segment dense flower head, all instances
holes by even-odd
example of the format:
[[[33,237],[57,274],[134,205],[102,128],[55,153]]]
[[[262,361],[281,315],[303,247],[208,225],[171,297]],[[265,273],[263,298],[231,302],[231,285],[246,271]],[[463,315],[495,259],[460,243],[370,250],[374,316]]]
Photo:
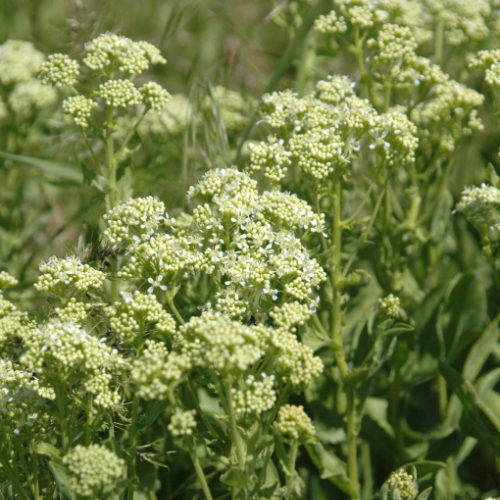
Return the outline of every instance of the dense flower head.
[[[329,35],[335,35],[345,33],[347,30],[347,25],[344,18],[340,16],[338,16],[336,12],[333,10],[326,15],[322,15],[315,20],[314,27],[315,31],[322,34]]]
[[[37,73],[44,59],[44,55],[36,49],[31,42],[18,40],[8,40],[0,46],[0,83],[4,85],[10,85],[28,81]]]
[[[261,378],[257,378],[253,375],[247,376],[239,388],[232,388],[232,395],[234,407],[237,415],[242,417],[248,414],[260,414],[272,408],[277,398],[276,391],[274,387],[275,376],[271,375],[261,374]]]
[[[155,82],[148,82],[142,86],[139,90],[143,98],[143,102],[147,108],[158,112],[162,110],[166,105],[170,99],[170,95],[167,90]]]
[[[116,350],[106,345],[104,339],[100,339],[90,334],[86,330],[74,323],[54,319],[36,328],[27,329],[22,335],[24,351],[20,359],[22,365],[35,372],[43,383],[51,388],[55,374],[61,380],[70,380],[76,373],[80,374],[78,378],[84,387],[75,386],[71,389],[75,391],[84,390],[93,393],[96,397],[94,402],[104,407],[112,407],[119,403],[119,397],[116,391],[110,387],[111,377],[107,375],[122,370],[126,367],[126,363]]]
[[[252,327],[230,319],[222,314],[208,311],[199,317],[193,317],[184,325],[180,329],[184,351],[189,357],[194,366],[205,366],[223,373],[245,371],[262,357],[263,353],[262,349]]]
[[[413,477],[402,469],[392,472],[387,482],[388,486],[392,489],[390,490],[398,493],[400,498],[404,500],[413,500],[418,495],[418,491],[415,480]]]
[[[309,437],[315,435],[315,429],[309,417],[305,412],[303,406],[301,406],[286,404],[280,408],[276,422],[274,424],[276,430],[284,437],[291,440],[307,439]]]
[[[49,421],[46,411],[46,399],[53,400],[55,395],[52,390],[41,387],[38,381],[31,372],[25,370],[8,359],[0,358],[0,429],[16,436],[22,434],[30,438],[37,433],[39,437],[43,434],[44,427]]]
[[[105,235],[113,244],[131,243],[143,241],[148,239],[164,220],[165,206],[161,201],[149,195],[148,197],[132,199],[116,207],[105,215],[105,220],[107,224]]]
[[[329,75],[327,80],[318,81],[315,87],[315,93],[317,98],[322,101],[331,105],[337,105],[347,97],[354,95],[354,87],[355,85],[347,76],[339,75]]]
[[[5,271],[0,271],[0,289],[6,289],[14,286],[18,284],[18,280],[13,276],[7,272]]]
[[[126,467],[125,461],[118,457],[104,446],[96,444],[86,446],[78,445],[72,449],[63,457],[62,461],[69,473],[68,487],[70,491],[77,495],[85,497],[96,498],[105,493],[111,491],[118,481],[124,479]]]
[[[105,273],[93,268],[87,264],[83,264],[77,257],[58,258],[53,256],[46,262],[41,264],[39,269],[41,273],[35,286],[38,290],[49,291],[57,295],[62,294],[69,290],[74,289],[79,292],[85,292],[93,288],[99,288],[103,283],[105,279]]]
[[[84,321],[87,316],[88,312],[88,303],[77,301],[75,297],[73,297],[61,308],[56,308],[55,311],[58,317],[64,322],[71,322],[80,324]]]
[[[71,116],[76,125],[83,128],[88,128],[89,120],[93,110],[98,106],[98,103],[82,95],[78,95],[76,96],[71,96],[64,100],[62,106],[65,113]]]
[[[381,311],[386,315],[393,318],[397,318],[401,316],[401,310],[400,301],[399,297],[392,295],[394,294],[390,294],[385,297],[378,299],[378,303]]]
[[[178,384],[185,378],[191,367],[192,363],[188,355],[173,351],[169,353],[164,343],[148,339],[145,343],[145,347],[140,356],[134,361],[131,373],[132,381],[137,387],[137,395],[142,398],[147,400],[160,399],[165,399],[170,391],[173,391]]]
[[[99,97],[104,101],[107,106],[118,108],[123,108],[140,104],[142,102],[142,98],[141,94],[131,81],[122,79],[116,80],[107,80],[99,86],[98,93]]]
[[[190,410],[184,411],[178,408],[177,407],[175,412],[172,416],[170,422],[168,426],[168,430],[175,436],[188,436],[192,435],[194,430],[196,426],[196,421],[195,417],[196,413],[196,410]]]
[[[17,84],[10,93],[8,99],[8,103],[12,111],[24,118],[28,118],[34,113],[52,105],[56,102],[57,97],[55,91],[51,88],[44,85],[35,79],[31,79]]]
[[[278,184],[285,176],[287,172],[287,168],[291,163],[290,156],[290,152],[285,149],[284,144],[284,140],[271,136],[266,141],[254,142],[249,143],[248,147],[250,151],[250,158],[249,171],[256,172],[262,170],[266,178],[273,183]]]
[[[147,42],[135,42],[128,38],[108,32],[100,35],[90,42],[85,45],[85,49],[86,55],[84,59],[84,64],[91,69],[95,71],[100,71],[113,76],[114,71],[119,71],[127,75],[135,76],[147,70],[151,64],[165,64],[166,60],[161,55],[160,51],[154,46]]]
[[[65,54],[56,53],[48,56],[46,61],[41,66],[38,76],[42,83],[54,85],[56,87],[72,87],[77,83],[79,75],[79,63]]]
[[[480,187],[467,187],[463,190],[461,198],[456,207],[456,211],[464,214],[468,221],[479,229],[488,232],[492,238],[495,234],[500,237],[500,189],[483,183]]]
[[[293,302],[289,302],[275,307],[271,310],[270,315],[274,322],[275,326],[290,331],[296,325],[303,325],[310,317],[313,313],[313,310],[310,305],[295,301]]]
[[[170,314],[166,312],[153,294],[144,294],[136,290],[134,293],[122,292],[123,301],[115,303],[106,307],[106,312],[109,316],[110,326],[113,331],[117,333],[123,338],[127,340],[133,339],[135,336],[143,334],[142,330],[152,328],[161,333],[166,333],[170,334],[174,333],[176,325],[174,320]]]
[[[5,342],[12,338],[13,335],[19,335],[28,328],[30,327],[27,313],[20,310],[11,302],[4,298],[3,294],[0,290],[0,346]]]

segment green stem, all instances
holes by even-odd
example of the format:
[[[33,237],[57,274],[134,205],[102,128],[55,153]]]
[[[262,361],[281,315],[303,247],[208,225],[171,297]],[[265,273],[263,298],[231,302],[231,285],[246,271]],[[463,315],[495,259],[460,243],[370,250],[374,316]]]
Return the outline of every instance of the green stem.
[[[401,456],[403,449],[403,441],[400,414],[400,405],[401,381],[400,366],[398,362],[397,363],[393,370],[393,374],[391,386],[390,401],[390,412],[391,422],[394,430],[396,443],[399,456]]]
[[[184,326],[185,322],[174,303],[173,297],[169,294],[166,295],[166,300],[169,307],[172,312],[180,324]]]
[[[447,407],[447,387],[445,378],[441,375],[438,375],[437,379],[438,391],[438,395],[439,411],[441,419],[443,419],[446,417]]]
[[[136,472],[137,454],[137,434],[138,436],[137,427],[139,404],[139,397],[134,396],[132,407],[132,411],[130,428],[130,441],[129,454],[130,454],[128,466],[128,473],[127,500],[133,500],[135,487],[137,476]]]
[[[224,382],[224,388],[226,395],[227,404],[227,408],[230,424],[231,439],[236,453],[236,457],[238,462],[238,466],[242,469],[244,469],[245,462],[244,461],[244,455],[240,436],[237,427],[234,409],[232,400],[231,387],[230,383],[226,379]]]
[[[442,64],[443,55],[444,35],[444,25],[443,20],[439,20],[436,27],[435,36],[435,52],[434,56],[435,58],[435,62],[440,65]]]
[[[389,108],[391,96],[392,86],[392,82],[391,77],[389,77],[385,80],[384,85],[384,102],[383,109],[386,113]]]
[[[298,441],[294,439],[290,450],[286,473],[287,477],[286,482],[286,491],[285,500],[289,500],[292,496],[292,486],[293,480],[295,476],[295,466],[297,455],[298,445]]]
[[[112,135],[113,111],[113,107],[108,107],[106,112],[105,137],[106,167],[107,165],[107,178],[109,193],[107,197],[107,210],[114,208],[118,203],[117,181],[116,162],[114,151],[114,143]]]
[[[69,448],[69,437],[68,422],[66,402],[66,391],[63,385],[58,380],[54,386],[55,391],[56,395],[56,401],[58,409],[59,416],[59,420],[61,432],[63,454],[66,454]]]
[[[213,500],[207,481],[200,463],[195,451],[194,452],[194,448],[190,453],[191,459],[193,463],[196,473],[201,484],[204,495],[207,500]]]
[[[363,52],[362,41],[360,37],[359,31],[359,27],[356,26],[354,29],[354,44],[353,51],[355,55],[358,68],[360,75],[360,79],[363,91],[364,97],[370,99],[370,89],[368,83],[369,75],[365,68],[363,56]]]
[[[105,175],[101,163],[97,157],[89,141],[85,131],[83,130],[85,129],[80,128],[80,132],[83,139],[84,143],[90,154],[99,171],[99,173],[103,176]]]
[[[333,293],[333,298],[332,311],[333,315],[332,326],[332,340],[334,344],[335,354],[336,359],[344,385],[344,389],[346,396],[346,415],[349,479],[351,487],[351,499],[359,499],[359,483],[357,459],[357,448],[356,439],[357,435],[356,424],[356,410],[355,405],[354,390],[351,384],[345,384],[345,380],[349,373],[349,369],[346,362],[341,331],[341,291],[340,287],[341,277],[341,252],[342,238],[341,215],[341,181],[339,177],[335,175],[334,179],[332,196],[333,216],[333,250],[331,264],[331,270]]]
[[[316,52],[316,49],[314,41],[314,33],[309,32],[305,39],[303,46],[299,64],[296,82],[297,82],[295,87],[298,93],[302,95],[309,93],[312,89],[312,81],[314,74],[314,68]]]
[[[347,376],[348,372],[347,364],[345,358],[341,333],[341,292],[340,288],[341,274],[340,265],[341,267],[341,246],[342,242],[341,219],[341,183],[339,177],[335,175],[334,180],[332,197],[333,213],[333,250],[331,264],[331,275],[333,299],[332,317],[332,340],[334,344],[336,360],[343,379]]]

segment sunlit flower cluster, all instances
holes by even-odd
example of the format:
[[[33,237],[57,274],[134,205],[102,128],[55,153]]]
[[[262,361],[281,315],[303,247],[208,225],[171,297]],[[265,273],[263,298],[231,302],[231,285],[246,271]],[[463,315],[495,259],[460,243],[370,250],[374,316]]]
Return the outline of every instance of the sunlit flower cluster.
[[[306,439],[315,434],[315,429],[309,417],[305,412],[303,406],[299,406],[287,404],[280,408],[277,419],[274,425],[277,431],[286,438],[293,440]]]
[[[402,469],[392,472],[387,482],[388,485],[392,492],[397,492],[400,498],[404,500],[412,500],[418,495],[418,491],[415,480],[413,477]]]

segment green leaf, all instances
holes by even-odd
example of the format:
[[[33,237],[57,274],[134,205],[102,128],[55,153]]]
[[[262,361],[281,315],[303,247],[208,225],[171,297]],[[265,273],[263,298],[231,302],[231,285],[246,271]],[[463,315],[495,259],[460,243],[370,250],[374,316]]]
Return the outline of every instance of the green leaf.
[[[49,443],[45,442],[41,442],[36,445],[36,452],[40,455],[44,455],[49,457],[53,460],[56,461],[60,461],[61,457],[58,449],[53,445]]]
[[[237,467],[232,467],[225,472],[225,473],[221,475],[221,482],[227,485],[238,488],[243,490],[247,488],[247,476],[244,469],[241,469]]]
[[[484,364],[491,353],[493,348],[497,343],[500,338],[500,328],[498,328],[498,316],[486,327],[480,337],[475,343],[471,349],[466,359],[462,373],[464,378],[471,381],[474,381],[480,372]]]
[[[417,496],[416,500],[427,500],[430,496],[432,492],[433,487],[428,487]]]
[[[373,420],[386,432],[389,437],[394,437],[393,427],[390,425],[387,417],[388,411],[388,401],[380,398],[368,397],[365,402],[364,406],[365,414]]]
[[[82,184],[83,180],[83,175],[75,169],[75,167],[52,161],[24,155],[18,155],[0,151],[0,157],[21,163],[22,164],[35,168],[48,175],[62,180],[71,181],[78,184]]]
[[[327,479],[349,495],[351,492],[351,486],[347,474],[347,470],[346,463],[335,455],[331,450],[326,450],[320,442],[313,445],[310,444],[304,445],[311,459],[318,469],[322,479]]]

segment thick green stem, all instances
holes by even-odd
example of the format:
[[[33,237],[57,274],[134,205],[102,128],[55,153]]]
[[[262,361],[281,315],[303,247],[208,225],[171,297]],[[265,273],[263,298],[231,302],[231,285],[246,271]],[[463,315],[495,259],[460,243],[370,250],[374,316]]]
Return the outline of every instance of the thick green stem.
[[[194,449],[190,453],[191,459],[193,463],[197,476],[201,484],[202,489],[206,500],[213,500],[212,496],[201,465]]]
[[[298,441],[294,440],[291,447],[289,454],[289,459],[288,461],[286,475],[287,475],[286,484],[286,493],[285,500],[289,500],[292,496],[292,492],[293,482],[295,475],[295,465],[297,456],[298,446]]]
[[[443,20],[439,20],[436,27],[435,36],[435,52],[434,54],[435,62],[440,65],[442,64],[443,55],[444,37],[444,25]]]
[[[332,319],[332,340],[334,344],[335,354],[336,360],[343,379],[347,376],[348,372],[347,364],[345,358],[341,333],[341,292],[340,288],[341,274],[341,246],[342,242],[341,219],[341,180],[335,175],[332,195],[333,215],[333,250],[331,262],[331,277],[333,298]]]
[[[346,384],[345,380],[349,373],[349,369],[346,362],[341,331],[341,268],[342,223],[341,220],[341,181],[339,177],[335,175],[334,180],[332,196],[333,216],[333,250],[331,264],[331,271],[333,300],[332,309],[333,316],[332,321],[332,340],[334,344],[335,354],[336,359],[344,385],[344,389],[346,396],[346,417],[349,479],[351,486],[351,499],[359,499],[359,483],[357,459],[357,448],[356,439],[357,435],[354,390],[351,384]]]
[[[169,307],[172,312],[178,321],[181,325],[185,324],[185,322],[180,313],[175,305],[172,295],[168,294],[166,296],[166,300]]]
[[[138,431],[137,427],[139,404],[139,398],[135,395],[132,405],[132,409],[131,422],[129,430],[130,434],[130,438],[128,470],[127,500],[133,500],[136,481],[137,476],[136,472],[137,452],[137,444],[138,440],[137,437]]]
[[[227,403],[227,408],[229,419],[232,444],[236,454],[238,465],[243,470],[245,465],[243,449],[240,436],[237,427],[233,403],[232,401],[231,386],[227,379],[224,383],[224,387]]]

